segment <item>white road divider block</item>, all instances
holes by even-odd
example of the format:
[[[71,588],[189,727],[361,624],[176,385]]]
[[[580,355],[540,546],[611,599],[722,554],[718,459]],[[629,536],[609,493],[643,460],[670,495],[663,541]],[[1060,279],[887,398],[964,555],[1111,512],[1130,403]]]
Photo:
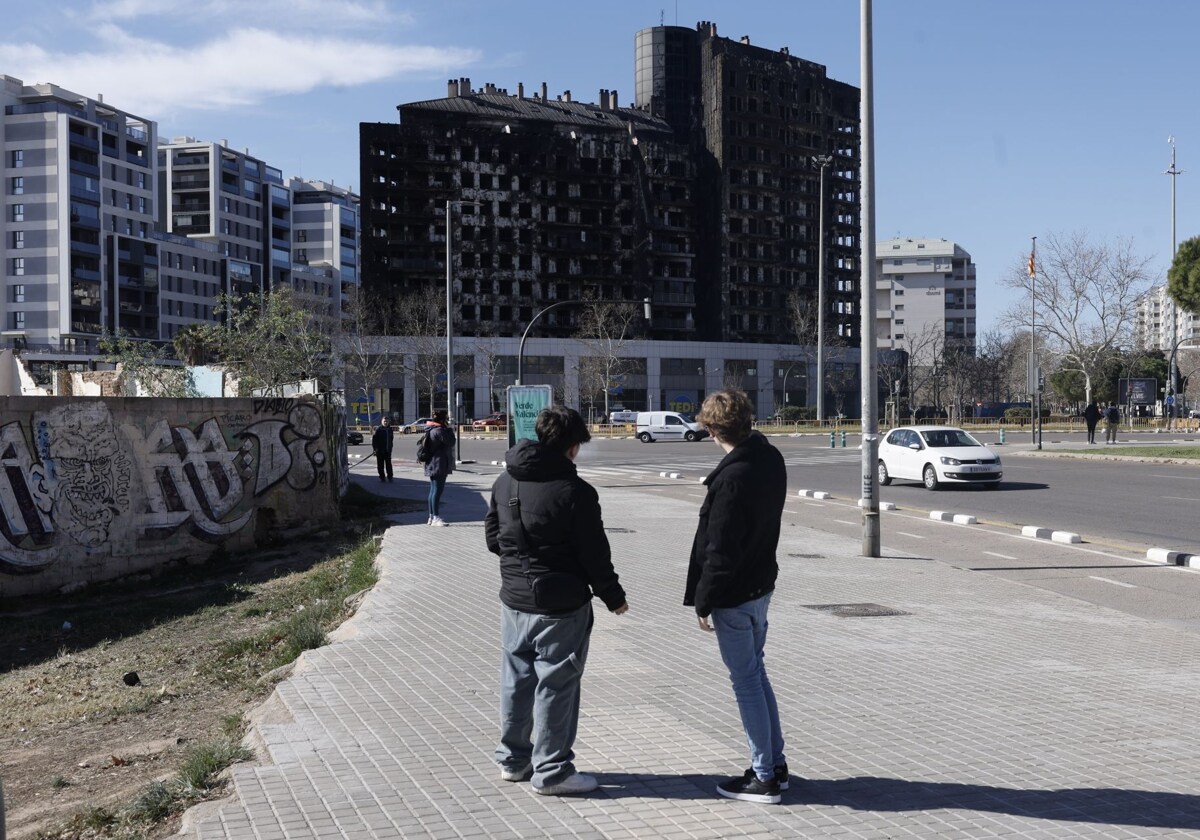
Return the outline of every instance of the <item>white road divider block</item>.
[[[1022,536],[1031,537],[1041,539],[1050,539],[1052,533],[1051,529],[1038,526],[1027,525],[1022,527]]]
[[[945,511],[930,511],[929,516],[930,520],[942,521],[952,521],[953,514]]]
[[[879,504],[879,509],[882,511],[896,510],[896,507],[895,503],[880,501]],[[861,498],[857,501],[860,508],[866,507],[866,500]]]
[[[661,477],[673,479],[680,479],[682,474],[675,472],[669,472],[663,471],[659,473],[660,478]]]
[[[1077,533],[1062,531],[1054,531],[1051,535],[1051,540],[1059,543],[1076,544],[1082,542],[1081,536]]]
[[[1162,563],[1169,565],[1184,565],[1188,566],[1197,565],[1193,560],[1200,559],[1193,555],[1183,552],[1160,548],[1152,548],[1147,551],[1146,559],[1150,561]]]

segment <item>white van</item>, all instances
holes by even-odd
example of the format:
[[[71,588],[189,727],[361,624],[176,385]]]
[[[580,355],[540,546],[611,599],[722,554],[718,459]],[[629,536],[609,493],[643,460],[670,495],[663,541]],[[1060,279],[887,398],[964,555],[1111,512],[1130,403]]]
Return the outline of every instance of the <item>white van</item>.
[[[699,440],[707,436],[707,431],[680,413],[667,411],[638,412],[636,424],[638,439],[645,443],[660,441],[682,440],[691,441]]]

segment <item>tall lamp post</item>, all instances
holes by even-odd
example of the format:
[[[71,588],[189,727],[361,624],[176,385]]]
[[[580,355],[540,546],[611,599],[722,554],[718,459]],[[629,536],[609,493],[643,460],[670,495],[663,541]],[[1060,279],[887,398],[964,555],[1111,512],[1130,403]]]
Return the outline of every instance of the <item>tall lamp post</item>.
[[[460,420],[456,404],[455,379],[453,349],[453,286],[452,282],[453,208],[454,203],[479,206],[478,202],[470,201],[466,202],[447,199],[445,203],[445,276],[446,312],[446,354],[447,412],[454,417],[455,426]],[[461,435],[456,434],[457,460],[461,462]]]
[[[523,354],[526,341],[533,326],[540,317],[550,311],[561,306],[572,305],[580,305],[586,302],[581,300],[564,300],[549,305],[537,312],[532,318],[523,332],[519,345],[517,361],[517,375],[514,385],[522,385],[523,365]],[[645,320],[650,321],[652,312],[651,298],[647,297],[642,300]]]
[[[818,424],[824,421],[824,389],[825,385],[824,368],[824,318],[825,306],[824,299],[825,277],[825,214],[826,172],[833,159],[832,155],[814,155],[811,160],[819,169],[818,266],[817,274],[818,300],[816,377],[817,381],[817,395],[816,412]]]
[[[861,92],[860,103],[861,206],[860,273],[860,385],[862,428],[861,446],[862,516],[862,556],[881,557],[881,548],[878,460],[879,441],[877,407],[878,402],[877,355],[875,320],[875,195],[873,44],[873,15],[872,0],[861,0],[860,35]]]
[[[1171,204],[1172,258],[1174,259],[1177,249],[1176,220],[1176,186],[1177,176],[1184,173],[1176,168],[1176,153],[1175,140],[1174,136],[1168,136],[1168,142],[1171,146],[1171,166],[1164,174],[1171,176]],[[1173,349],[1169,366],[1166,390],[1166,399],[1167,429],[1172,428],[1174,414],[1172,400],[1176,376],[1175,353]],[[1178,329],[1177,320],[1177,304],[1172,300],[1171,306],[1170,336],[1172,341],[1176,342]]]

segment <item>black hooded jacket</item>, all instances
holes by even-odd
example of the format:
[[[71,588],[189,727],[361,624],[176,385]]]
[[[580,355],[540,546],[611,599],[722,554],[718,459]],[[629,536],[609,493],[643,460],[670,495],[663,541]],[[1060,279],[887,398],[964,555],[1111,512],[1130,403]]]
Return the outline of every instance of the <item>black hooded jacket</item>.
[[[716,608],[733,607],[772,592],[778,575],[777,549],[786,494],[787,474],[782,456],[761,433],[756,431],[727,454],[704,481],[709,490],[701,507],[688,570],[684,604],[694,606],[699,616],[706,617]]]
[[[486,541],[489,550],[500,557],[501,583],[500,599],[507,607],[529,613],[546,613],[535,606],[529,581],[523,571],[516,544],[507,526],[507,511],[501,519],[496,506],[507,507],[513,494],[514,478],[518,487],[521,515],[531,556],[530,571],[533,577],[549,572],[564,572],[574,574],[586,581],[595,595],[603,600],[608,609],[615,610],[625,603],[625,594],[611,562],[610,548],[604,532],[598,496],[594,488],[578,476],[574,463],[562,453],[534,441],[522,440],[506,454],[507,471],[496,480],[485,522]]]

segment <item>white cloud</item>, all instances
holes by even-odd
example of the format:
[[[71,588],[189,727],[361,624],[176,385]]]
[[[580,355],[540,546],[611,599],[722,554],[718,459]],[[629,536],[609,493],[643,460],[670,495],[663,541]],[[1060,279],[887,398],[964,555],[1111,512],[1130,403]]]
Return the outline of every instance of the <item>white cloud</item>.
[[[314,37],[251,28],[235,29],[198,45],[175,45],[135,37],[111,24],[101,25],[103,52],[55,54],[31,44],[0,44],[0,67],[27,82],[51,82],[84,95],[102,94],[116,106],[150,118],[158,112],[248,106],[274,95],[298,94],[329,86],[352,86],[376,82],[409,73],[455,72],[479,59],[477,50],[423,46],[399,46],[346,38]],[[121,0],[133,6],[143,0]]]
[[[314,29],[375,27],[390,24],[412,24],[412,15],[391,9],[385,0],[258,0],[249,4],[242,0],[121,0],[97,0],[90,7],[86,17],[95,21],[119,21],[130,22],[149,17],[170,18],[204,24],[236,22],[244,25],[265,24],[275,26],[284,24],[289,28],[310,28]]]

